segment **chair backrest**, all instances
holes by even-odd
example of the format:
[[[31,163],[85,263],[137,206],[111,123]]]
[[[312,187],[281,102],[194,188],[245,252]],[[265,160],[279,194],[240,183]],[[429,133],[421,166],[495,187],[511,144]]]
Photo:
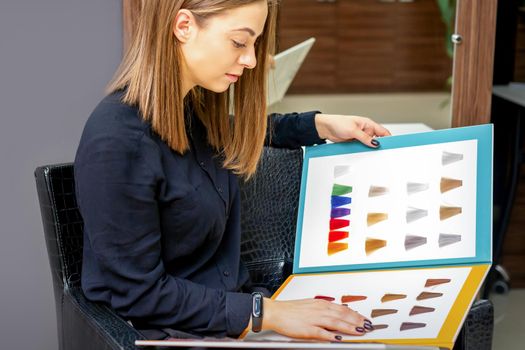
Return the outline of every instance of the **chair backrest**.
[[[242,241],[241,246],[242,256],[255,284],[262,285],[273,291],[279,286],[291,271],[302,162],[302,149],[293,150],[265,147],[259,168],[254,177],[245,183],[241,180],[241,193]],[[73,167],[72,163],[64,164],[42,166],[35,170],[35,174],[46,242],[53,279],[55,297],[58,306],[64,288],[79,287],[82,262],[83,232],[83,222],[76,202]]]
[[[241,257],[249,271],[253,284],[267,287],[272,293],[280,286],[292,271],[297,216],[301,178],[303,157],[302,149],[285,149],[265,147],[257,172],[246,184],[240,179],[241,191],[241,226],[242,230],[241,249]]]
[[[83,233],[83,222],[76,201],[73,168],[72,163],[43,166],[36,169],[35,174],[37,188],[46,242],[53,280],[55,298],[60,298],[64,288],[76,287],[80,285],[80,277],[82,261]]]

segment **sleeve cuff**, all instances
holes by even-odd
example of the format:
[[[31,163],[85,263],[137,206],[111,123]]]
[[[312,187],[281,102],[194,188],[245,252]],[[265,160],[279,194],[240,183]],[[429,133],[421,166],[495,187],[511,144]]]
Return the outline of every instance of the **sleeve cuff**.
[[[302,141],[303,145],[308,146],[315,144],[324,144],[325,140],[319,137],[315,124],[315,118],[316,114],[322,113],[318,111],[312,111],[310,112],[299,113],[298,124],[298,131],[301,136]]]
[[[251,294],[230,292],[226,296],[226,313],[227,331],[227,335],[231,337],[238,337],[247,327],[251,316],[252,300]]]

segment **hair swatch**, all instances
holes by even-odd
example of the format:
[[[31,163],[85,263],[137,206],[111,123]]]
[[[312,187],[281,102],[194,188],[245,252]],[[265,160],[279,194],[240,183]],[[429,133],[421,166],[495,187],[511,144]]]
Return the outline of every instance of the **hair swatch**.
[[[455,234],[448,234],[440,233],[439,237],[438,242],[440,248],[446,246],[456,243],[461,241],[461,235]]]
[[[449,152],[443,151],[442,156],[442,164],[443,166],[459,161],[463,160],[463,154]]]
[[[350,223],[350,221],[349,220],[341,219],[330,219],[330,223],[329,224],[330,230],[337,230],[344,227],[348,227]]]
[[[379,239],[367,238],[365,244],[365,246],[366,254],[369,255],[374,252],[386,246],[387,242],[387,241]]]
[[[427,216],[428,214],[428,210],[410,207],[407,209],[406,216],[406,222],[409,223],[413,222]]]
[[[418,306],[414,306],[411,310],[409,314],[411,316],[425,313],[429,313],[435,311],[435,308],[429,307]]]
[[[427,238],[425,237],[414,235],[408,235],[405,237],[405,241],[404,245],[406,250],[410,250],[415,248],[426,244],[427,242]]]
[[[348,208],[333,208],[331,211],[331,218],[337,218],[345,216],[350,215],[351,210]]]
[[[375,197],[384,195],[388,193],[389,191],[387,187],[375,186],[370,186],[369,193],[369,197]]]
[[[321,295],[317,295],[313,298],[316,299],[324,300],[329,301],[331,302],[336,300],[335,299],[335,298],[328,296]]]
[[[332,255],[334,254],[348,249],[348,243],[333,242],[329,242],[328,245],[327,251],[328,255]]]
[[[393,301],[397,300],[404,299],[407,297],[405,294],[386,294],[381,298],[381,302],[385,303],[386,302]]]
[[[421,328],[423,328],[427,325],[424,323],[417,323],[407,322],[403,322],[400,327],[401,332],[402,331],[414,329]]]
[[[398,312],[398,310],[396,309],[373,309],[371,313],[371,317],[373,318],[391,314],[394,314]]]
[[[334,167],[334,178],[337,178],[348,175],[350,172],[350,166],[346,165],[338,165]]]
[[[412,194],[428,190],[429,188],[429,184],[427,183],[422,183],[408,182],[407,185],[407,191],[408,195],[412,195]]]
[[[452,280],[448,279],[427,279],[426,284],[425,282],[425,287],[430,287],[442,284],[444,284],[448,283]]]
[[[461,187],[463,185],[463,181],[461,180],[449,178],[442,177],[440,183],[440,189],[441,193],[444,193],[453,189]]]
[[[386,213],[368,213],[367,218],[367,225],[370,226],[374,225],[380,222],[388,219],[388,214]]]
[[[341,298],[341,302],[343,303],[347,303],[359,301],[366,300],[367,298],[367,296],[357,295],[343,295]]]
[[[462,208],[460,207],[445,206],[441,206],[440,209],[440,220],[442,221],[462,213]]]
[[[334,208],[335,208],[346,205],[351,203],[352,201],[351,197],[337,196],[332,196],[331,199],[331,207]]]
[[[349,232],[347,231],[330,231],[329,234],[329,242],[335,242],[349,237]]]
[[[425,292],[421,292],[416,298],[417,301],[423,300],[435,298],[440,297],[444,294],[443,293]]]
[[[388,325],[386,324],[374,324],[373,327],[374,328],[373,331],[384,329],[388,328]]]
[[[340,196],[351,193],[352,191],[352,186],[347,186],[338,184],[334,184],[332,190],[332,196]]]

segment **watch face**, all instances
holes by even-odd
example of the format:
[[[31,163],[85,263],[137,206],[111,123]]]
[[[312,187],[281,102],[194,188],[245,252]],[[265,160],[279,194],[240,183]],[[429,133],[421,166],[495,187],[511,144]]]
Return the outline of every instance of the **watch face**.
[[[259,317],[261,316],[262,306],[262,296],[259,294],[255,294],[253,297],[253,305],[252,312],[254,317]]]

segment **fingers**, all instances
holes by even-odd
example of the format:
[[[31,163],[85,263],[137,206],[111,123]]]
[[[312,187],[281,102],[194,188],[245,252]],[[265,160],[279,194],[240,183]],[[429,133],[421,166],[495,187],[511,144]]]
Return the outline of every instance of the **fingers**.
[[[377,148],[379,145],[379,141],[375,139],[364,131],[360,129],[356,129],[354,132],[354,138],[364,144],[372,148]]]

